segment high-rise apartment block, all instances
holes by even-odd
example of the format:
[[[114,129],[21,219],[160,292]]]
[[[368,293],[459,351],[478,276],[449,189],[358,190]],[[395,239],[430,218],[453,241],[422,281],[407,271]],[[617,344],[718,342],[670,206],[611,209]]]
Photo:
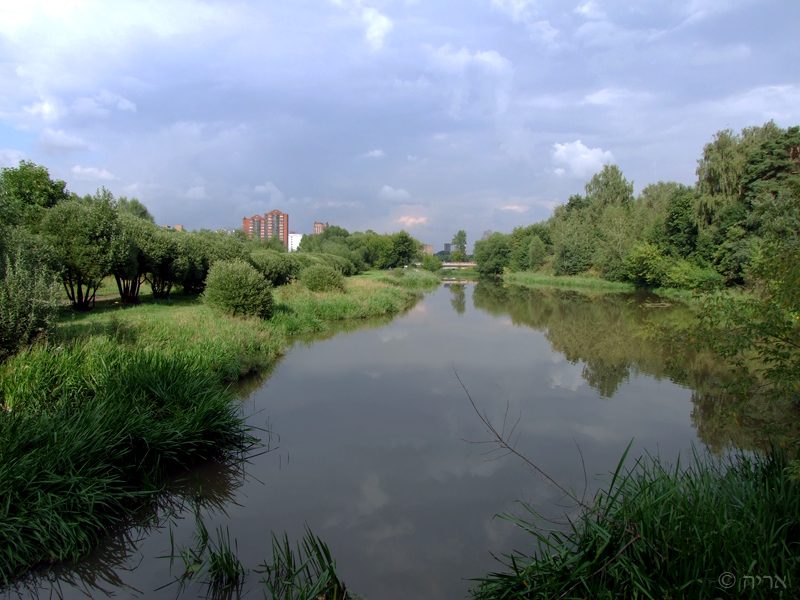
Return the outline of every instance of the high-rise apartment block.
[[[330,226],[329,225],[328,223],[315,222],[314,225],[314,235],[320,234],[321,233]]]
[[[243,219],[243,229],[248,239],[258,239],[262,240],[266,239],[266,225],[264,219],[261,215],[256,215],[252,217]]]
[[[255,238],[263,240],[269,239],[273,237],[278,237],[288,248],[289,222],[289,217],[287,213],[283,213],[278,210],[273,210],[263,216],[259,215],[243,219],[243,229],[248,238]]]

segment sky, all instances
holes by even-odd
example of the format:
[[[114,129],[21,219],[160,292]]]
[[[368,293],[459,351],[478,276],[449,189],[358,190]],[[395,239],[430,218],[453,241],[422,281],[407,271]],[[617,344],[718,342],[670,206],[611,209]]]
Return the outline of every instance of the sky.
[[[245,1],[151,0],[3,0],[0,4],[0,167],[16,166],[20,160],[33,160],[81,196],[104,186],[118,196],[135,197],[145,203],[159,224],[180,224],[189,229],[241,228],[242,218],[278,209],[289,214],[290,230],[311,234],[315,220],[355,231],[406,231],[438,250],[460,229],[467,230],[469,247],[488,230],[504,232],[545,219],[607,163],[617,164],[637,192],[658,180],[694,184],[697,158],[716,132],[775,121],[781,128],[800,124],[800,4],[795,0],[340,0]]]

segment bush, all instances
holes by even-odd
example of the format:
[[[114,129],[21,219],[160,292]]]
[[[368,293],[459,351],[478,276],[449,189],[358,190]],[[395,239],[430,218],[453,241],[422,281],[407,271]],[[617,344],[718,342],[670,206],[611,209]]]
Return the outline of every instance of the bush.
[[[53,330],[58,299],[58,287],[53,274],[46,271],[38,271],[23,258],[21,253],[17,253],[13,261],[4,260],[3,269],[5,276],[0,282],[0,361],[16,352],[22,347],[29,344],[38,338],[47,338]]]
[[[300,280],[306,288],[312,291],[332,291],[336,290],[345,292],[344,280],[342,274],[332,267],[325,265],[313,265],[303,270],[300,275]]]
[[[724,284],[724,277],[713,268],[704,268],[683,259],[679,259],[667,269],[665,274],[662,279],[662,285],[682,289],[698,289],[707,290]]]
[[[209,269],[204,296],[205,301],[210,305],[236,316],[241,314],[257,316],[263,319],[269,319],[273,311],[273,299],[270,283],[252,266],[243,260],[217,261]]]
[[[292,255],[273,251],[261,251],[250,254],[250,262],[261,275],[275,287],[287,284],[298,277],[301,267],[300,262],[295,259]]]
[[[426,270],[432,272],[436,272],[441,269],[442,264],[440,260],[434,256],[429,255],[425,255],[422,260],[421,267]]]
[[[628,279],[639,287],[660,285],[664,277],[667,265],[666,260],[661,251],[656,245],[646,242],[635,245],[625,258],[624,264]]]

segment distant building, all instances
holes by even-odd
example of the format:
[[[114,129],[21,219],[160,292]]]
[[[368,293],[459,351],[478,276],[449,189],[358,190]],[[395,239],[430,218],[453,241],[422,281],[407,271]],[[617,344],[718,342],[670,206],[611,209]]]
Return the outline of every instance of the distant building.
[[[253,239],[266,240],[266,226],[264,218],[260,215],[254,215],[252,218],[243,218],[243,229],[248,239]]]
[[[166,225],[161,226],[165,229],[179,231],[184,231],[184,226],[179,224],[174,226]]]
[[[434,246],[432,245],[426,244],[424,245],[423,246],[423,250],[424,254],[431,256],[435,255],[434,254]]]
[[[246,235],[250,239],[256,239],[265,240],[274,237],[278,237],[288,249],[289,221],[289,215],[278,210],[274,210],[262,216],[258,215],[243,219],[243,229]]]
[[[297,251],[304,235],[293,232],[290,232],[288,239],[288,251],[291,252]]]
[[[321,233],[326,229],[329,227],[329,223],[314,222],[314,235],[316,235]]]
[[[288,248],[289,222],[289,215],[278,210],[273,210],[265,215],[267,228],[267,238],[277,237],[283,241],[284,245]]]
[[[444,246],[444,251],[448,253],[452,252],[451,251],[451,243],[445,243]]]

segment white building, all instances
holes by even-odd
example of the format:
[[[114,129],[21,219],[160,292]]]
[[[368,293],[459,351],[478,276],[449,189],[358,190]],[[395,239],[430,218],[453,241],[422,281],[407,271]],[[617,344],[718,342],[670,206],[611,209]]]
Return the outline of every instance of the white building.
[[[303,236],[303,234],[292,233],[289,234],[288,241],[288,251],[293,252],[297,250],[299,246]]]

